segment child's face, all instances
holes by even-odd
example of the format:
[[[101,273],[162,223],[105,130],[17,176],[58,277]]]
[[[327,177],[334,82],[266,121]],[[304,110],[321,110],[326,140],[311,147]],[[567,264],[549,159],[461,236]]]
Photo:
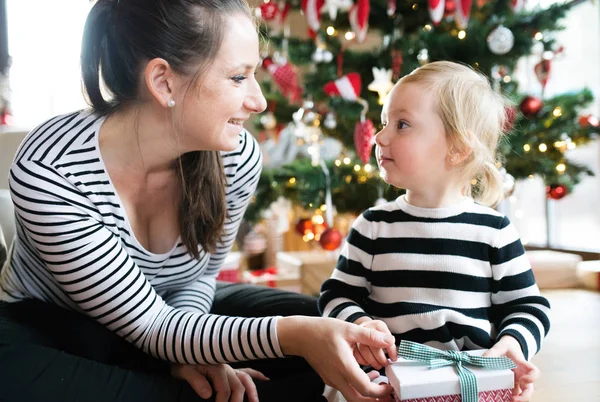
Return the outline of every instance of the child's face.
[[[435,100],[431,92],[414,83],[396,85],[391,91],[382,111],[382,121],[384,128],[376,134],[376,155],[382,178],[388,183],[396,187],[420,193],[435,191],[447,180],[450,172],[447,166],[448,145],[445,130],[442,122],[435,110]]]

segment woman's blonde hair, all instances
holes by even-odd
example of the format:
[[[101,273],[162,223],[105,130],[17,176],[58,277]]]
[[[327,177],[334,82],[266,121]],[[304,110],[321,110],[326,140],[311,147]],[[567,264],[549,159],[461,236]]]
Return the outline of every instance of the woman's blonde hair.
[[[447,138],[453,153],[461,155],[469,155],[458,166],[465,181],[469,183],[466,187],[465,191],[481,204],[494,206],[503,198],[503,179],[498,167],[497,145],[503,133],[507,116],[507,99],[492,88],[487,78],[482,74],[465,65],[447,61],[439,61],[424,65],[401,79],[398,83],[413,83],[430,90],[434,91],[437,112],[443,122]],[[472,179],[476,179],[476,184],[472,184]]]

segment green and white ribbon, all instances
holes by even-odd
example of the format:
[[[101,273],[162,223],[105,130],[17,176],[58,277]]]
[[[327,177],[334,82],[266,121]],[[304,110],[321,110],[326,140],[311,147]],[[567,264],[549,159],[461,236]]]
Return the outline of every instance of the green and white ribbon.
[[[478,392],[476,375],[463,365],[467,364],[488,369],[512,369],[516,367],[513,361],[506,357],[490,357],[476,356],[463,352],[451,350],[446,351],[437,349],[417,343],[409,341],[401,341],[398,350],[399,356],[406,359],[422,361],[428,363],[430,369],[434,369],[445,366],[452,365],[456,365],[461,388],[462,402],[478,402]]]

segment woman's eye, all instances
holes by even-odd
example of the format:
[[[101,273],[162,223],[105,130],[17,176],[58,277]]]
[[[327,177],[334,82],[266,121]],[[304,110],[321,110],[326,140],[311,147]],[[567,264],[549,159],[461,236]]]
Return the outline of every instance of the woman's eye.
[[[231,78],[235,83],[239,84],[245,80],[247,79],[247,77],[243,75],[239,75]]]

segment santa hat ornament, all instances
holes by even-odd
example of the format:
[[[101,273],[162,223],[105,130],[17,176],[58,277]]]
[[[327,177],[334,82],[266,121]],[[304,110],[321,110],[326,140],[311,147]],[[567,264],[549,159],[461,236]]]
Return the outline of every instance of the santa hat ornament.
[[[262,65],[269,73],[284,96],[288,98],[291,103],[299,103],[302,96],[302,90],[298,83],[297,73],[295,67],[291,64],[287,62],[281,65],[275,64],[271,58],[268,57],[263,60]]]
[[[354,6],[350,9],[349,14],[349,19],[350,25],[352,29],[356,36],[356,41],[360,43],[364,42],[368,28],[368,22],[370,10],[370,0],[357,0]]]
[[[357,101],[361,91],[362,83],[360,75],[357,73],[349,73],[336,80],[326,83],[324,87],[324,92],[330,96],[339,96],[348,101]]]
[[[512,10],[516,13],[520,12],[523,8],[524,6],[525,0],[511,0],[511,3],[510,3]]]
[[[309,28],[309,32],[312,38],[315,36],[320,27],[321,18],[320,14],[321,10],[325,3],[325,0],[301,0],[301,8],[306,18]]]
[[[455,18],[457,25],[461,29],[466,29],[468,22],[471,8],[472,4],[472,0],[458,0],[456,6]]]
[[[534,66],[534,70],[536,77],[542,86],[542,90],[544,91],[549,78],[551,69],[551,59],[543,59]]]
[[[445,0],[428,0],[428,9],[430,17],[435,26],[436,25],[439,24],[444,15],[445,7]]]

